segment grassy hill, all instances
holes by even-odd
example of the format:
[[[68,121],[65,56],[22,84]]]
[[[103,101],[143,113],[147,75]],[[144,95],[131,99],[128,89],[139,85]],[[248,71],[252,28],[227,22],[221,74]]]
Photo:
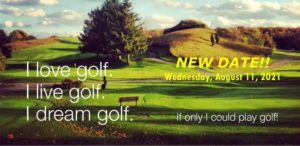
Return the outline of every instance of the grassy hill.
[[[215,33],[215,31],[211,29],[205,28],[196,28],[194,29],[189,29],[173,32],[168,34],[153,38],[152,46],[155,48],[150,51],[157,52],[162,52],[166,49],[170,49],[171,54],[177,57],[222,57],[228,57],[230,58],[238,56],[250,56],[268,54],[270,53],[262,47],[246,44],[239,42],[233,42],[223,38],[221,38],[220,43],[212,46],[210,40],[211,34]]]
[[[33,47],[38,46],[50,44],[55,43],[59,41],[58,38],[54,37],[50,37],[48,38],[41,39],[37,39],[22,41],[17,41],[12,43],[6,44],[9,46],[14,49],[24,49]]]

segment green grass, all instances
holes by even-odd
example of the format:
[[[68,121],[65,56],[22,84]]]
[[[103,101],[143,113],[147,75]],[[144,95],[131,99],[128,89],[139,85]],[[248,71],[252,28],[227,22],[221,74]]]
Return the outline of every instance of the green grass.
[[[239,42],[233,42],[227,39],[223,38],[220,39],[220,43],[213,46],[212,45],[210,40],[211,34],[215,33],[215,31],[211,29],[190,29],[186,30],[178,31],[171,33],[167,34],[153,39],[153,43],[154,47],[155,45],[162,46],[170,46],[165,48],[164,50],[170,50],[171,54],[175,56],[186,57],[225,57],[232,58],[238,56],[251,56],[269,54],[271,53],[263,48],[263,47],[251,45]],[[162,50],[157,49],[153,49],[154,52],[158,52]]]
[[[200,72],[192,69],[176,69],[174,64],[167,64],[146,59],[141,62],[135,63],[128,67],[113,68],[107,72],[113,76],[108,78],[108,89],[100,95],[105,99],[95,99],[81,100],[76,105],[67,103],[69,97],[65,95],[63,104],[53,100],[49,101],[27,100],[25,94],[15,93],[8,93],[0,96],[0,139],[6,139],[7,134],[12,133],[19,139],[36,140],[41,143],[53,143],[54,138],[58,143],[111,144],[217,144],[296,144],[300,129],[299,123],[300,121],[299,60],[295,59],[299,54],[278,51],[272,57],[279,62],[294,55],[293,59],[284,64],[268,70],[283,73],[283,80],[276,82],[263,82],[253,83],[244,81],[227,83],[223,82],[206,83],[202,82],[179,82],[163,81],[164,73],[181,73],[194,74]],[[80,59],[87,59],[89,55],[80,55],[76,39],[64,38],[59,43],[22,50],[14,52],[14,57],[8,61],[9,67],[8,71],[0,72],[1,82],[16,82],[20,83],[37,82],[60,82],[63,77],[38,78],[34,78],[34,68],[30,72],[31,77],[26,77],[25,65],[28,59],[32,63],[38,61],[46,65],[53,65],[53,60],[57,63],[71,62]],[[122,96],[140,96],[138,107],[130,107],[130,118],[134,118],[134,122],[111,122],[106,126],[98,127],[96,113],[93,114],[92,122],[49,122],[43,123],[35,121],[25,122],[25,112],[26,104],[37,110],[46,105],[53,108],[88,109],[96,111],[102,108],[115,109],[119,106],[118,99]],[[200,125],[194,122],[188,123],[176,123],[176,112],[220,114],[233,113],[266,114],[274,112],[278,112],[280,116],[279,122],[272,122],[264,124],[232,123],[218,123],[208,122]],[[94,77],[84,82],[85,86],[90,87],[94,84],[100,83],[101,78]],[[227,70],[208,70],[212,72],[244,72],[240,70]],[[120,138],[111,133],[125,133],[127,138]],[[97,135],[96,131],[104,130],[104,137]],[[134,105],[134,103],[127,103],[124,105]],[[251,68],[246,72],[252,72]],[[75,74],[71,78],[76,79]],[[76,69],[72,68],[73,74]],[[266,70],[259,70],[258,73]],[[207,52],[209,56],[211,52]]]

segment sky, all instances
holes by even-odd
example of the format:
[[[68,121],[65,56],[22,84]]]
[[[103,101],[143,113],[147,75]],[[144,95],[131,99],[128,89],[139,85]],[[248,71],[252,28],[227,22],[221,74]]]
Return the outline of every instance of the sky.
[[[133,11],[137,13],[141,19],[141,21],[146,29],[167,28],[175,25],[181,21],[181,20],[190,19],[198,20],[204,22],[213,28],[220,27],[247,26],[251,27],[262,26],[273,26],[296,27],[300,27],[300,0],[131,0],[133,7]],[[77,36],[83,29],[83,23],[85,19],[88,19],[88,13],[92,10],[102,5],[105,0],[0,0],[0,28],[3,29],[7,32],[17,29],[23,30],[38,37],[45,37],[52,35]]]

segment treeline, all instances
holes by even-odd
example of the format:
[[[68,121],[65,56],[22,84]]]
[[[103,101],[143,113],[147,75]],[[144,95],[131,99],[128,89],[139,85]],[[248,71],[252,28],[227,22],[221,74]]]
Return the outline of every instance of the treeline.
[[[233,41],[238,41],[249,44],[254,45],[269,47],[273,48],[274,47],[279,48],[277,49],[292,50],[300,50],[300,28],[296,28],[276,27],[260,27],[256,28],[242,27],[237,27],[233,28],[217,28],[216,31],[220,36],[229,39]]]
[[[5,70],[6,64],[6,58],[10,58],[11,56],[11,48],[7,47],[6,44],[10,42],[8,41],[10,41],[8,36],[7,35],[4,30],[0,29],[0,70]]]
[[[273,39],[276,44],[277,48],[287,50],[295,50],[300,51],[300,28],[295,28],[277,27],[273,28],[269,27],[271,28],[261,28],[259,29],[263,32],[266,32],[271,34]]]
[[[10,45],[7,44],[20,41],[32,40],[37,39],[34,36],[30,35],[25,32],[21,30],[15,30],[8,34],[6,34],[6,32],[4,30],[0,29],[0,70],[5,70],[6,64],[6,59],[12,57],[12,49]]]

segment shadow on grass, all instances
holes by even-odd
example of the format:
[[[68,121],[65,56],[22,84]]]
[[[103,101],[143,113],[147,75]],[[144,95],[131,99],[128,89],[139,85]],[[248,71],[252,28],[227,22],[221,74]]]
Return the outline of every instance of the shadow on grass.
[[[22,69],[26,71],[27,69],[27,64],[25,63],[21,63],[23,64],[7,64],[6,66],[6,70],[11,70]],[[29,67],[30,70],[35,70],[36,68],[36,66],[32,64],[30,64]]]
[[[300,70],[277,70],[275,71],[284,72],[300,72]]]
[[[10,141],[5,138],[0,138],[0,144],[21,145],[75,145],[281,145],[298,145],[300,142],[298,134],[250,134],[246,133],[228,134],[217,133],[215,134],[205,134],[198,136],[191,136],[183,135],[179,136],[167,134],[156,134],[158,135],[150,134],[134,134],[133,136],[126,138],[101,138],[89,137],[91,138],[74,136],[74,138],[29,138],[25,139],[19,138],[15,140]]]
[[[286,54],[274,53],[272,56],[273,59],[287,59],[300,60],[300,57],[299,56],[295,56]]]
[[[226,127],[230,125],[209,123],[203,126],[207,126],[225,129],[224,131],[199,132],[198,134],[189,133],[185,134],[172,133],[168,132],[164,133],[144,133],[147,131],[131,131],[125,130],[128,136],[125,138],[114,138],[110,136],[104,137],[93,137],[95,136],[88,137],[85,135],[78,135],[67,138],[63,136],[58,137],[46,138],[36,136],[29,138],[23,138],[19,136],[13,140],[9,140],[1,134],[0,141],[1,144],[66,144],[99,144],[103,145],[114,144],[154,144],[171,144],[175,145],[192,144],[231,144],[245,145],[256,144],[300,144],[299,133],[289,134],[289,132],[285,133],[276,133],[276,131],[256,132],[251,127],[256,128],[261,126],[254,125],[250,125],[249,129],[242,132],[234,131],[233,127]],[[139,115],[147,112],[150,116],[149,120],[138,120],[133,122],[148,124],[150,123],[155,124],[159,124],[170,125],[171,130],[175,120],[169,121],[171,120],[151,120],[151,116],[159,115],[164,116],[171,115],[175,116],[177,112],[181,112],[190,114],[195,113],[222,113],[234,112],[241,113],[251,113],[255,114],[273,112],[278,112],[284,116],[277,124],[267,124],[262,127],[277,128],[284,127],[299,128],[299,118],[297,118],[299,114],[299,108],[262,109],[256,110],[229,110],[221,111],[199,110],[172,109],[160,107],[132,107],[131,115]],[[104,108],[109,110],[112,109],[116,109],[119,107],[107,107],[87,106],[85,107],[73,107],[73,109],[90,109],[94,111]],[[13,113],[13,109],[1,109],[0,112]],[[233,124],[229,126],[242,126],[246,124],[237,125]],[[34,122],[26,126],[34,126]],[[123,131],[125,129],[115,129],[117,130]],[[225,128],[229,128],[227,132]],[[31,133],[28,131],[22,131],[25,132]],[[93,124],[90,121],[89,124]],[[22,130],[22,128],[18,130]]]
[[[70,52],[78,52],[79,54],[79,50],[67,48],[49,48],[49,50],[57,51]]]
[[[82,43],[79,42],[71,41],[60,39],[59,38],[59,42],[62,43],[66,44],[70,44],[73,45],[71,44],[76,45],[80,45]]]
[[[298,90],[300,84],[300,80],[295,77],[288,77],[290,78],[285,78],[281,81],[277,82],[251,82],[229,83],[213,83],[215,84],[197,82],[193,83],[189,82],[165,82],[167,83],[155,82],[151,83],[147,80],[141,80],[137,83],[127,83],[130,85],[135,85],[138,87],[132,88],[118,88],[118,82],[108,81],[108,84],[114,84],[114,88],[111,89],[109,86],[105,92],[107,94],[147,94],[159,94],[171,96],[175,99],[195,98],[218,98],[241,99],[299,99],[300,90]],[[0,81],[6,83],[22,82],[29,81],[33,83],[61,82],[62,79],[58,78],[17,78],[13,76],[5,75],[2,75]],[[6,95],[20,95],[24,94],[24,91],[18,91],[14,92],[5,92]],[[121,85],[127,84],[126,81],[125,83],[121,83]]]
[[[228,98],[235,99],[233,98],[240,99],[265,99],[269,98],[280,99],[300,99],[299,95],[300,91],[296,89],[300,87],[291,83],[292,86],[281,86],[287,83],[276,85],[270,85],[270,83],[267,83],[259,85],[251,86],[242,84],[234,86],[227,86],[227,84],[220,83],[215,83],[214,86],[210,86],[203,84],[189,86],[189,84],[178,84],[170,85],[172,84],[160,85],[141,85],[135,88],[117,89],[107,89],[105,93],[124,94],[146,94],[150,93],[167,95],[176,98],[189,98],[189,96],[196,98]]]
[[[221,42],[221,45],[225,46],[227,48],[233,48],[231,49],[236,50],[249,53],[251,54],[260,55],[270,55],[272,54],[272,50],[271,49],[269,50],[264,48],[264,47],[253,45],[248,45],[243,43],[231,41],[225,41]]]
[[[274,87],[278,86],[276,87],[289,86],[300,86],[300,78],[298,77],[289,77],[281,76],[280,79],[280,81],[257,81],[259,82],[251,81],[247,81],[233,82],[236,83],[240,83],[240,86],[255,87]],[[253,78],[259,78],[259,79],[262,77],[261,76],[257,76],[257,75]]]
[[[175,85],[176,86],[168,85],[163,86],[159,85],[142,85],[136,88],[122,89],[108,89],[107,88],[106,93],[126,94],[132,94],[137,93],[135,94],[148,93],[154,93],[163,94],[171,96],[192,96],[196,95],[203,96],[212,96],[217,95],[223,92],[227,92],[225,91],[229,89],[214,88],[202,86],[193,86]]]
[[[0,75],[0,82],[3,83],[25,83],[23,84],[30,83],[51,83],[56,82],[60,83],[63,79],[64,78],[47,77],[49,78],[37,77],[18,77],[11,75]],[[25,88],[24,90],[26,90]],[[14,94],[13,92],[12,94]]]
[[[126,63],[118,60],[108,59],[99,58],[93,55],[83,54],[74,54],[76,55],[71,55],[58,58],[51,60],[47,61],[50,65],[61,66],[65,65],[69,66],[74,67],[75,65],[80,66],[80,65],[89,67],[92,66],[97,66],[99,67],[101,61],[104,65],[105,62],[109,62],[109,69],[115,69],[124,68],[128,65]]]

